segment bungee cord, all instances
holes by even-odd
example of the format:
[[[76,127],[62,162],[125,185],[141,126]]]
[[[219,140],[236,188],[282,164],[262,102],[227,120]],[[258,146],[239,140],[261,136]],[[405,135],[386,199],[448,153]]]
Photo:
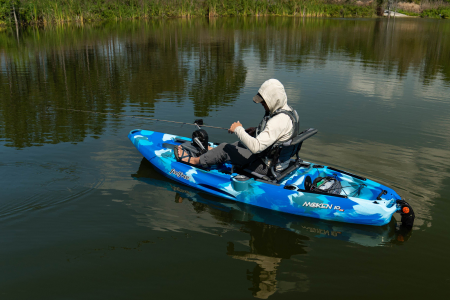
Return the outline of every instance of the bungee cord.
[[[339,192],[339,190],[344,193],[346,197],[353,197],[358,196],[361,192],[362,188],[366,187],[367,185],[362,183],[357,185],[359,186],[356,189],[355,187],[351,185],[345,186],[340,185],[337,187],[332,188],[332,187],[326,189],[326,193],[331,191],[335,192]],[[331,182],[331,179],[326,178],[322,179],[325,181],[319,186],[324,186],[327,182]],[[324,192],[324,190],[322,190],[318,187],[312,186],[312,190],[321,191],[319,192]],[[355,190],[346,192],[345,188],[355,188],[353,189]],[[340,182],[336,175],[335,175],[331,178]],[[334,193],[329,193],[332,194]]]

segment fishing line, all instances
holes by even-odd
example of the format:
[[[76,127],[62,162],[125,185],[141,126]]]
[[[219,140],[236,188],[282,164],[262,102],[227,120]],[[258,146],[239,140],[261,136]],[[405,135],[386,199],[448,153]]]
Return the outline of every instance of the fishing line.
[[[159,119],[153,118],[135,116],[131,116],[122,114],[112,113],[101,112],[91,111],[80,110],[67,108],[62,108],[50,106],[47,106],[56,110],[62,110],[78,112],[88,113],[113,116],[124,117],[132,118],[149,120],[163,122],[173,123],[185,125],[191,125],[199,127],[204,127],[213,128],[217,129],[228,130],[228,128],[218,127],[217,126],[203,125],[203,121],[200,119],[195,121],[202,121],[197,124],[196,122],[194,123],[189,123],[176,121]]]

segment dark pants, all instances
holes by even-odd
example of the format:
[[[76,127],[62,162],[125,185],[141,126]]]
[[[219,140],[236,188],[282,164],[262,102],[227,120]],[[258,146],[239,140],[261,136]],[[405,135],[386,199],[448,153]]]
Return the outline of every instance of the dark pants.
[[[210,150],[204,154],[200,156],[200,163],[203,167],[207,168],[213,165],[222,163],[229,162],[234,165],[241,166],[252,171],[262,174],[267,174],[267,168],[257,154],[254,154],[249,150],[240,142],[236,142],[232,144],[223,143],[215,148]]]

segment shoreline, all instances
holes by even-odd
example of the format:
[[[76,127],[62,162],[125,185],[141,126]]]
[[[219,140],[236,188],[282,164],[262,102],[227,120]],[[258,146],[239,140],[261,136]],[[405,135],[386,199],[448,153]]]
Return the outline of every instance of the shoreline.
[[[387,15],[381,16],[357,17],[343,17],[317,16],[306,16],[304,17],[296,15],[265,15],[253,16],[216,16],[212,17],[204,16],[192,16],[188,17],[184,16],[160,17],[131,18],[123,19],[103,19],[83,20],[83,22],[76,20],[71,20],[59,22],[24,23],[18,24],[18,28],[24,29],[30,27],[44,28],[49,26],[78,25],[82,26],[92,24],[98,24],[106,22],[137,21],[164,20],[189,19],[206,19],[210,20],[226,18],[263,18],[274,17],[308,19],[350,19],[389,19]],[[16,30],[14,25],[4,24],[0,23],[0,32],[10,29]],[[393,16],[392,14],[391,19],[397,18],[402,19],[412,19],[416,18],[423,19],[419,16]]]
[[[91,0],[65,1],[49,0],[5,0],[0,3],[0,28],[34,26],[40,26],[50,24],[59,24],[72,22],[83,23],[113,20],[151,19],[156,18],[229,17],[256,17],[279,16],[304,17],[359,18],[369,18],[386,17],[382,5],[373,1],[365,2],[359,1],[351,4],[345,3],[327,3],[328,0],[274,0],[270,1],[260,0],[168,0],[164,1],[156,0],[131,0],[125,3],[117,0],[101,0],[97,1]],[[419,14],[413,14],[398,9],[395,17],[450,18],[450,6],[443,6],[437,9],[424,10]]]
[[[376,5],[372,2],[347,4],[341,3],[326,3],[327,0],[202,0],[189,0],[131,0],[126,2],[115,0],[85,0],[71,1],[43,0],[5,0],[0,3],[0,26],[10,27],[56,23],[65,23],[69,21],[75,21],[83,23],[89,21],[147,19],[158,17],[169,18],[210,17],[265,16],[289,16],[312,17],[376,17]]]

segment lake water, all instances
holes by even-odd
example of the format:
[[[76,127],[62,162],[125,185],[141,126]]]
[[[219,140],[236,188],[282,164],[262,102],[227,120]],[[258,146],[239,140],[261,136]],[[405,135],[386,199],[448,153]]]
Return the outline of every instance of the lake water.
[[[441,20],[403,19],[310,19],[272,18],[173,19],[21,29],[19,33],[8,28],[0,33],[0,298],[5,299],[293,299],[304,297],[317,299],[398,297],[421,298],[446,294],[443,289],[450,283],[449,267],[450,155],[450,22]],[[285,85],[289,102],[301,114],[301,128],[317,127],[319,134],[304,143],[301,154],[304,160],[330,165],[373,179],[394,188],[415,209],[416,221],[412,232],[399,231],[396,220],[383,227],[362,226],[289,216],[219,199],[167,180],[153,169],[126,137],[130,130],[140,128],[187,136],[195,129],[191,126],[56,109],[68,108],[188,122],[202,117],[207,125],[228,127],[238,119],[245,127],[256,126],[263,114],[263,108],[251,100],[261,84],[268,78],[277,78]],[[207,129],[211,140],[217,142],[233,142],[237,138],[223,130]]]

